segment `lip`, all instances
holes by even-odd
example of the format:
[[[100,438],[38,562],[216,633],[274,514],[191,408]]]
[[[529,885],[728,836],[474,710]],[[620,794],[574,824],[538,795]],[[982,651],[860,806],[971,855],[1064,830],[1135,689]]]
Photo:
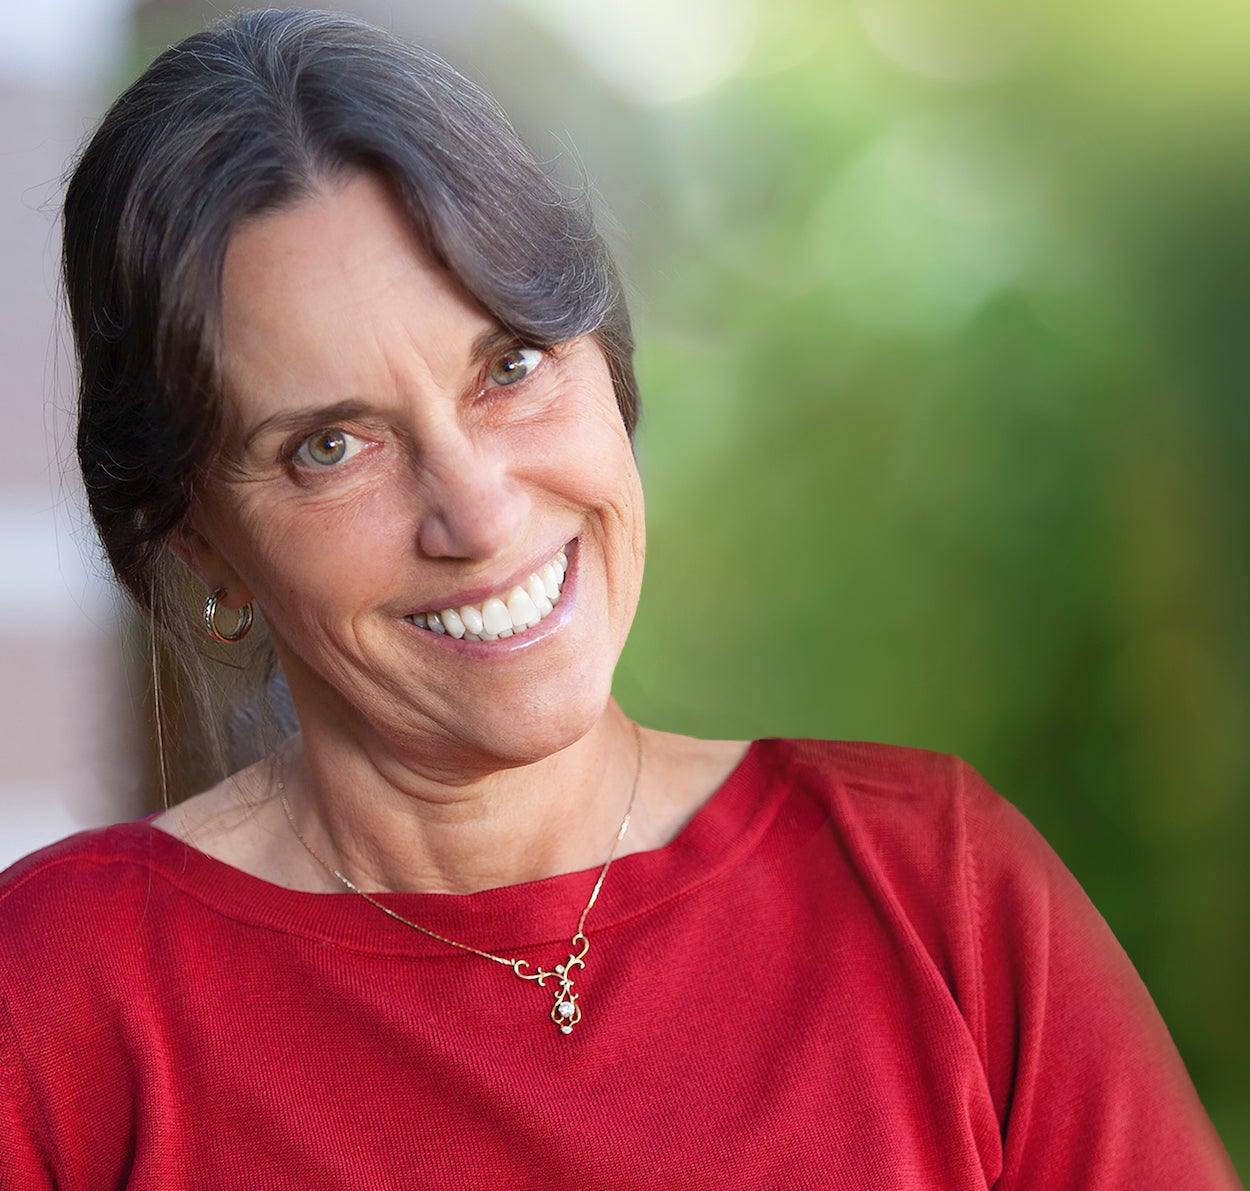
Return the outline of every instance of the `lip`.
[[[431,605],[413,611],[427,611],[478,603],[492,596],[496,597],[521,583],[555,556],[562,547],[566,551],[568,564],[559,600],[550,614],[534,627],[509,637],[494,641],[472,641],[418,627],[405,617],[400,620],[408,630],[421,635],[422,640],[439,648],[453,649],[483,656],[496,656],[531,647],[557,631],[570,617],[576,601],[579,570],[579,539],[575,538],[539,558],[529,568],[521,570],[503,584],[466,589],[436,606]]]
[[[407,616],[430,612],[439,612],[446,608],[457,608],[467,605],[476,605],[492,597],[500,598],[514,587],[522,584],[554,558],[560,549],[564,549],[570,560],[570,566],[579,539],[573,538],[568,542],[551,548],[548,552],[534,556],[528,565],[520,568],[509,578],[472,588],[468,588],[408,610],[402,615]]]

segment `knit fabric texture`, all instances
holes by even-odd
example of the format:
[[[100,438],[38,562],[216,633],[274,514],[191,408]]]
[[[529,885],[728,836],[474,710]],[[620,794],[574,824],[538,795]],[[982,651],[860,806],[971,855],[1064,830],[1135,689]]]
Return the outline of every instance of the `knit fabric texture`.
[[[355,895],[293,892],[238,871],[142,821],[81,834],[26,858],[0,877],[0,1189],[22,1189],[509,1189],[754,1189],[1011,1188],[1200,1191],[1240,1186],[1160,1018],[1125,955],[1069,873],[1025,820],[962,762],[935,754],[870,745],[762,740],[670,845],[617,860],[586,926],[591,946],[576,984],[583,1021],[566,1036],[551,1022],[552,992],[396,923]],[[398,913],[455,939],[549,968],[563,961],[597,869],[470,895],[381,894]]]

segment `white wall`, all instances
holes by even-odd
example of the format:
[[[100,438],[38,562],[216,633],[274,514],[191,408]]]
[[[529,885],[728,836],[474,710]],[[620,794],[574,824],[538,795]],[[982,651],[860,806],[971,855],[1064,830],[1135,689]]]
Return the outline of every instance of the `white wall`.
[[[60,835],[134,813],[136,785],[134,693],[127,690],[114,600],[91,542],[73,468],[68,412],[73,393],[73,372],[58,344],[56,215],[62,174],[96,113],[122,43],[121,0],[42,0],[6,11],[5,38],[0,40],[0,440],[6,448],[0,471],[0,867]]]

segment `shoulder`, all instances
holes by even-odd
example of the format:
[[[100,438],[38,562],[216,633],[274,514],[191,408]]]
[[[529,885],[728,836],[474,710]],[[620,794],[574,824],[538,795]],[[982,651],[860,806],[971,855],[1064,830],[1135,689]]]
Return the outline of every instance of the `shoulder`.
[[[984,786],[976,771],[959,757],[930,750],[870,742],[780,738],[756,741],[756,747],[765,753],[773,767],[787,769],[797,776],[802,774],[833,787],[847,787],[862,795],[894,801],[914,802],[959,795],[969,783]]]
[[[930,852],[935,836],[947,839],[952,847],[964,849],[998,833],[1017,835],[1021,841],[1036,836],[1021,814],[993,790],[973,767],[956,756],[920,749],[862,742],[781,739],[756,742],[767,771],[821,804],[838,823],[898,848],[915,839],[925,839]]]
[[[0,913],[9,912],[6,908],[40,899],[53,890],[59,896],[125,879],[149,864],[155,835],[148,820],[140,820],[77,833],[34,852],[19,860],[0,874]]]
[[[117,1142],[110,1132],[129,1109],[135,1069],[132,1024],[142,1018],[149,985],[144,979],[153,934],[143,924],[153,885],[149,849],[162,843],[149,823],[140,821],[79,833],[25,857],[0,875],[0,1086],[0,1132],[15,1145],[14,1157],[42,1170],[40,1155],[68,1153],[57,1139],[69,1136],[89,1150],[109,1148]]]
[[[1049,889],[1080,897],[1074,880],[1032,825],[971,766],[957,757],[925,750],[869,743],[771,739],[755,745],[768,775],[808,802],[816,804],[843,862],[856,873],[856,882],[886,921],[921,947],[947,984],[975,1017],[982,951],[989,928],[1004,930],[1013,940],[1030,929],[1026,924],[1049,899]],[[997,902],[1023,911],[1005,918],[985,911]]]
[[[99,937],[103,928],[115,920],[117,913],[147,886],[156,834],[146,820],[81,832],[28,855],[0,874],[0,959],[6,952],[39,946],[41,940],[66,940],[75,933],[75,923],[80,923],[85,938]]]
[[[1026,817],[1007,799],[996,792],[975,768],[958,757],[924,750],[865,743],[784,741],[775,743],[784,764],[824,803],[848,845],[899,897],[907,899],[909,914],[925,934],[938,931],[937,915],[959,914],[966,928],[984,944],[990,924],[1014,939],[1030,918],[1046,920],[1062,907],[1079,918],[1100,921],[1070,872]]]
[[[979,1056],[983,1073],[1004,1140],[1002,1185],[1022,1185],[1043,1170],[1047,1186],[1236,1186],[1231,1170],[1149,994],[1102,917],[1040,834],[970,766],[953,756],[876,745],[781,741],[767,743],[775,768],[825,807],[843,854],[877,919],[890,931],[900,952],[923,954],[926,967],[943,983]]]

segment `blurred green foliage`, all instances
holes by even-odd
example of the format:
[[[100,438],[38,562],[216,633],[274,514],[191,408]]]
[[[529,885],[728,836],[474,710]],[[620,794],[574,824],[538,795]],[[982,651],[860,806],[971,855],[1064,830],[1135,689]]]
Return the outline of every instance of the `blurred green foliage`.
[[[1181,14],[1119,4],[1029,12],[1030,30],[1007,66],[965,82],[923,77],[881,51],[865,9],[796,3],[756,8],[757,36],[785,68],[747,61],[715,90],[647,113],[663,193],[644,245],[640,364],[646,407],[640,449],[649,496],[650,554],[643,606],[618,677],[622,701],[643,718],[702,735],[808,734],[899,741],[964,754],[1032,818],[1077,874],[1141,970],[1240,1169],[1250,1169],[1250,1036],[1245,1009],[1250,979],[1250,550],[1250,336],[1250,154],[1247,14],[1205,2]],[[896,20],[920,22],[928,8],[894,3]]]
[[[1244,1008],[1250,969],[1250,470],[1247,466],[1250,278],[1249,7],[1239,0],[1196,0],[1188,5],[968,0],[639,0],[583,5],[555,0],[387,11],[380,18],[444,53],[494,91],[531,139],[594,179],[624,228],[617,237],[635,289],[645,407],[639,448],[649,499],[650,552],[643,606],[617,677],[622,703],[648,723],[708,736],[814,735],[894,741],[963,754],[1033,819],[1082,881],[1145,977],[1240,1170],[1250,1170],[1250,1028]],[[209,4],[147,2],[138,54],[215,16]],[[379,19],[368,2],[340,4]]]

